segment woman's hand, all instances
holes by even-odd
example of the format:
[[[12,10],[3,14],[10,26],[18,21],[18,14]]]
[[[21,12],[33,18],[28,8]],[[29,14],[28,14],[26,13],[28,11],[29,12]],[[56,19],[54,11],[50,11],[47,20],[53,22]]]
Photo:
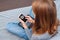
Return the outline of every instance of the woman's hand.
[[[26,18],[28,22],[32,23],[36,22],[29,16],[25,16],[25,18]]]
[[[19,18],[19,20],[24,28],[26,29],[27,27],[26,23],[22,20]]]

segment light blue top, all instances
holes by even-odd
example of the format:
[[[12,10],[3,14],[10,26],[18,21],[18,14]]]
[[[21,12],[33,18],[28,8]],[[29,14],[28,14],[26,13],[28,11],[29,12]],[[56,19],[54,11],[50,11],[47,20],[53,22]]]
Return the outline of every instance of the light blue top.
[[[28,28],[26,29],[25,30],[25,31],[29,39],[30,40],[49,40],[51,37],[51,35],[47,32],[43,34],[38,35],[36,34],[32,34],[32,36]]]

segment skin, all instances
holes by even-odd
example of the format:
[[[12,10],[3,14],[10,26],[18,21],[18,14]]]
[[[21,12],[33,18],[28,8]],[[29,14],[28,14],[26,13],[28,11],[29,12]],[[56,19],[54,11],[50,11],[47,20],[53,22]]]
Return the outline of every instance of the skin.
[[[29,16],[25,16],[25,18],[26,18],[28,22],[33,23],[34,23],[34,20]],[[19,18],[19,20],[22,24],[22,25],[25,29],[28,28],[25,22]]]

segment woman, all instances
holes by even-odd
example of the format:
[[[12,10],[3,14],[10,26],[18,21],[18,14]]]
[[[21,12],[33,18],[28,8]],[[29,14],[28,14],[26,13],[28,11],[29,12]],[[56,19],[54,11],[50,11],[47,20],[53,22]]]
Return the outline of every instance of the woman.
[[[32,8],[35,15],[35,21],[33,21],[32,31],[33,33],[34,34],[30,35],[31,34],[27,26],[24,22],[24,20],[23,22],[20,18],[20,21],[22,24],[29,39],[30,40],[48,40],[49,39],[57,33],[56,29],[57,31],[57,23],[58,25],[57,18],[56,7],[54,2],[50,0],[36,0],[38,1],[34,1],[32,5]],[[27,17],[26,18],[29,22],[29,18]]]

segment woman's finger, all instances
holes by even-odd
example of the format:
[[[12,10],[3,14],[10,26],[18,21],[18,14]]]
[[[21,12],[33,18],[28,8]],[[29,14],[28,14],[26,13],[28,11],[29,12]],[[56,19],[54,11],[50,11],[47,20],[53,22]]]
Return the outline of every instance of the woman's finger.
[[[20,22],[23,23],[25,22],[19,18]]]
[[[25,18],[30,18],[30,16],[25,16]]]
[[[31,17],[29,16],[24,17],[27,19],[31,19]]]
[[[28,20],[30,18],[24,18]]]

